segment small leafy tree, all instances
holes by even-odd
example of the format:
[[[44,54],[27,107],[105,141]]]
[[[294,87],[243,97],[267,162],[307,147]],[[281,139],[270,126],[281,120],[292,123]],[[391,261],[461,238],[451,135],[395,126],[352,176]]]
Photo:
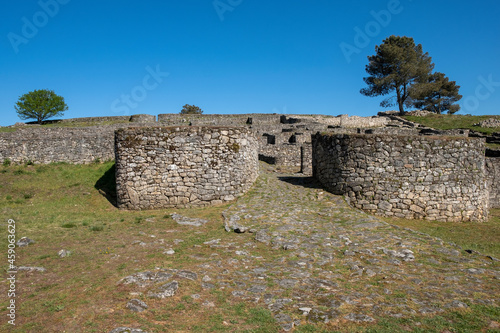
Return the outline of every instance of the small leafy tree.
[[[443,73],[437,72],[430,75],[422,82],[420,82],[411,87],[410,92],[410,96],[407,101],[407,105],[412,106],[416,108],[425,110],[440,114],[444,112],[448,112],[448,114],[453,114],[460,110],[460,106],[454,103],[458,102],[463,97],[459,93],[460,86],[456,85],[456,81],[450,81]]]
[[[15,106],[14,106],[19,117],[24,120],[29,119],[36,119],[40,125],[46,119],[56,116],[62,116],[64,111],[68,109],[63,97],[57,95],[51,90],[35,90],[21,96]]]
[[[416,82],[421,82],[431,74],[434,66],[428,54],[423,52],[421,44],[415,45],[413,38],[404,36],[390,36],[384,40],[380,46],[376,46],[376,54],[368,57],[369,63],[366,67],[366,71],[370,76],[364,78],[365,83],[369,86],[360,91],[363,95],[371,97],[387,95],[394,91],[396,95],[390,97],[381,102],[381,107],[386,107],[398,104],[400,113],[404,114],[404,109],[405,101],[410,97],[410,87]]]
[[[182,111],[181,109],[180,114],[202,114],[203,112],[203,110],[197,106],[193,105],[186,104],[185,106],[184,104]]]

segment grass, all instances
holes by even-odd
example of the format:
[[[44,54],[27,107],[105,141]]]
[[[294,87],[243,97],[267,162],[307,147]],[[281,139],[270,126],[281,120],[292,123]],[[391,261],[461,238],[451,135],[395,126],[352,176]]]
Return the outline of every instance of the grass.
[[[221,214],[229,205],[195,209],[176,209],[152,211],[123,211],[115,208],[114,162],[107,162],[102,164],[80,165],[57,164],[45,165],[0,166],[0,213],[3,219],[14,219],[16,223],[16,238],[27,236],[35,240],[35,244],[16,249],[17,264],[46,267],[47,273],[18,273],[17,315],[16,327],[8,326],[5,320],[0,321],[0,332],[107,332],[119,326],[140,327],[149,332],[278,332],[279,328],[270,311],[262,304],[238,302],[231,298],[230,287],[226,290],[203,290],[198,282],[179,280],[180,286],[178,294],[169,299],[156,301],[142,296],[131,296],[138,288],[130,286],[118,286],[116,282],[125,276],[157,267],[176,268],[198,271],[202,261],[197,261],[194,256],[207,258],[216,256],[217,260],[226,261],[234,256],[234,252],[202,245],[208,240],[221,239],[221,243],[252,242],[253,236],[249,233],[237,235],[224,232]],[[497,307],[471,305],[468,309],[461,311],[447,311],[437,316],[416,317],[404,319],[378,318],[376,324],[362,325],[353,323],[305,324],[298,326],[297,332],[399,332],[410,330],[421,332],[469,332],[483,330],[493,320],[498,322],[499,312]],[[498,238],[500,221],[500,210],[493,210],[491,221],[481,224],[439,224],[423,221],[391,221],[429,233],[490,255],[499,256]],[[196,229],[177,225],[170,216],[174,212],[191,217],[208,219],[209,223]],[[265,244],[253,243],[252,255],[275,259],[283,254],[279,251],[272,251]],[[124,307],[130,298],[140,298],[148,303],[149,309],[141,314],[131,312]],[[164,240],[164,248],[175,248],[176,256],[164,255],[157,247],[133,245],[137,240],[151,244]],[[0,317],[6,318],[7,297],[0,297]],[[62,249],[71,251],[71,256],[61,259],[57,254]],[[7,238],[2,231],[0,248],[7,249]],[[7,283],[0,285],[0,294],[6,295]],[[204,300],[214,302],[214,307],[202,306]],[[5,220],[0,222],[0,229],[7,230]],[[175,238],[185,240],[174,245]],[[353,283],[353,289],[365,287]],[[191,298],[193,294],[201,295],[199,299]],[[5,270],[5,260],[0,265]],[[246,196],[257,195],[252,191]]]
[[[117,121],[111,121],[89,122],[78,121],[74,122],[60,122],[50,123],[42,125],[43,127],[52,128],[59,128],[63,127],[72,128],[86,127],[103,126],[119,124],[128,124],[131,122],[125,121],[115,120]]]
[[[256,310],[261,316],[269,310],[250,305],[236,311],[228,300],[228,294],[196,290],[204,299],[212,299],[217,305],[216,309],[200,307],[200,302],[192,301],[188,290],[171,301],[173,306],[169,308],[148,299],[151,310],[146,317],[132,314],[124,308],[129,295],[117,289],[116,283],[123,277],[139,271],[163,267],[194,269],[197,263],[191,257],[194,248],[197,255],[209,257],[213,251],[206,247],[198,249],[203,242],[213,239],[227,239],[231,237],[222,227],[222,212],[228,205],[205,208],[130,212],[118,210],[115,206],[114,162],[101,164],[81,165],[55,164],[45,165],[1,166],[2,174],[0,181],[0,210],[3,217],[16,220],[16,238],[27,236],[35,240],[35,245],[16,249],[18,265],[44,266],[49,273],[41,279],[34,275],[23,275],[19,284],[21,289],[17,298],[19,319],[15,328],[7,327],[5,321],[0,321],[0,331],[19,332],[78,331],[95,332],[108,331],[115,327],[128,324],[142,327],[151,332],[174,331],[194,331],[198,325],[200,332],[225,330],[233,332],[237,325],[250,332],[272,332],[277,330],[271,314],[267,312],[267,321],[262,323],[257,320],[250,321]],[[174,238],[181,238],[185,241],[175,246],[176,257],[168,257],[156,249],[131,244],[137,240],[150,242],[163,237],[171,246]],[[177,225],[169,215],[175,212],[191,217],[209,219],[207,225],[199,228],[199,232],[193,233],[191,228]],[[0,315],[5,318],[7,302],[4,297],[0,301]],[[57,254],[60,249],[71,250],[72,254],[69,258],[60,258]],[[0,248],[7,249],[7,237],[0,237]],[[6,295],[5,284],[1,284],[0,293]],[[157,235],[156,239],[147,239],[152,234]],[[5,225],[0,221],[1,228],[6,230]]]
[[[491,134],[494,132],[500,132],[500,127],[492,128],[484,128],[473,125],[490,118],[495,118],[500,119],[500,116],[496,116],[492,115],[484,116],[458,115],[438,114],[431,114],[425,117],[415,116],[404,116],[404,118],[410,121],[424,125],[432,128],[444,130],[457,129],[468,129],[472,130],[486,134]]]
[[[500,209],[491,209],[490,216],[488,221],[480,223],[474,222],[445,222],[447,223],[433,221],[400,219],[390,218],[382,218],[389,223],[402,227],[408,228],[428,234],[432,236],[440,238],[448,242],[452,242],[460,246],[465,250],[469,249],[480,252],[485,255],[489,255],[500,259],[500,244],[499,240],[500,230]]]

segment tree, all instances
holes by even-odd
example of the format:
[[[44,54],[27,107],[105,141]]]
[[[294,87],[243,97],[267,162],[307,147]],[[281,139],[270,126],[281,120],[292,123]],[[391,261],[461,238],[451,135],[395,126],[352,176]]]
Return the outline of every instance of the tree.
[[[362,94],[370,97],[386,95],[394,91],[396,96],[390,96],[379,104],[383,107],[398,105],[400,113],[404,115],[404,107],[405,101],[410,97],[410,87],[416,82],[422,82],[432,71],[434,66],[428,53],[423,53],[421,44],[415,45],[413,38],[404,36],[390,36],[384,40],[380,46],[375,46],[376,54],[368,57],[369,63],[366,67],[366,72],[371,76],[363,78],[368,87],[360,90]]]
[[[182,111],[181,109],[180,114],[201,114],[204,112],[198,106],[186,104],[185,106],[184,104]]]
[[[40,125],[46,119],[56,116],[62,116],[64,111],[68,109],[63,97],[57,95],[51,90],[35,90],[21,96],[15,106],[14,106],[19,117],[24,120],[29,119],[36,119]]]
[[[460,110],[460,106],[454,103],[458,102],[463,97],[459,93],[460,86],[456,85],[456,81],[450,81],[443,73],[437,72],[430,75],[422,82],[416,83],[410,90],[410,96],[407,101],[407,105],[411,105],[416,108],[425,110],[440,114],[447,111],[450,115]]]

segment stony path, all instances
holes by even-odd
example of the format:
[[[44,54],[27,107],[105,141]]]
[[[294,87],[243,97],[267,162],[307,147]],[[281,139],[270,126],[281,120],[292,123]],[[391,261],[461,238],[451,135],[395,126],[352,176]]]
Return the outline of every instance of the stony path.
[[[229,254],[228,259],[220,260],[218,255],[201,259],[197,270],[160,270],[127,277],[122,283],[164,282],[159,289],[150,293],[150,297],[163,298],[175,293],[178,279],[198,281],[204,289],[223,289],[230,292],[235,300],[258,303],[269,308],[284,330],[290,330],[305,320],[315,322],[341,321],[370,322],[379,317],[406,317],[417,314],[436,314],[450,308],[467,307],[466,302],[498,305],[500,291],[498,263],[495,259],[463,250],[456,246],[427,235],[393,226],[348,206],[342,198],[321,190],[309,177],[279,174],[268,169],[261,171],[261,176],[249,195],[242,198],[224,212],[227,229],[234,229],[238,232],[251,232],[255,237],[255,242],[241,242],[235,233],[234,242],[224,243],[216,239],[206,242],[204,246]],[[264,258],[255,253],[258,241],[271,247],[271,255]],[[204,306],[213,306],[206,300]]]

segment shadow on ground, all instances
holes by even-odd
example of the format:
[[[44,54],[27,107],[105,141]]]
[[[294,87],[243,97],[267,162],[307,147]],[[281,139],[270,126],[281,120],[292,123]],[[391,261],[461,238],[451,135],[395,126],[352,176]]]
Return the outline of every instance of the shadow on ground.
[[[322,187],[318,181],[312,177],[296,176],[281,176],[277,178],[281,181],[297,186],[314,189],[322,189]]]
[[[114,206],[117,207],[116,186],[115,168],[115,164],[113,164],[96,183],[94,187]]]

